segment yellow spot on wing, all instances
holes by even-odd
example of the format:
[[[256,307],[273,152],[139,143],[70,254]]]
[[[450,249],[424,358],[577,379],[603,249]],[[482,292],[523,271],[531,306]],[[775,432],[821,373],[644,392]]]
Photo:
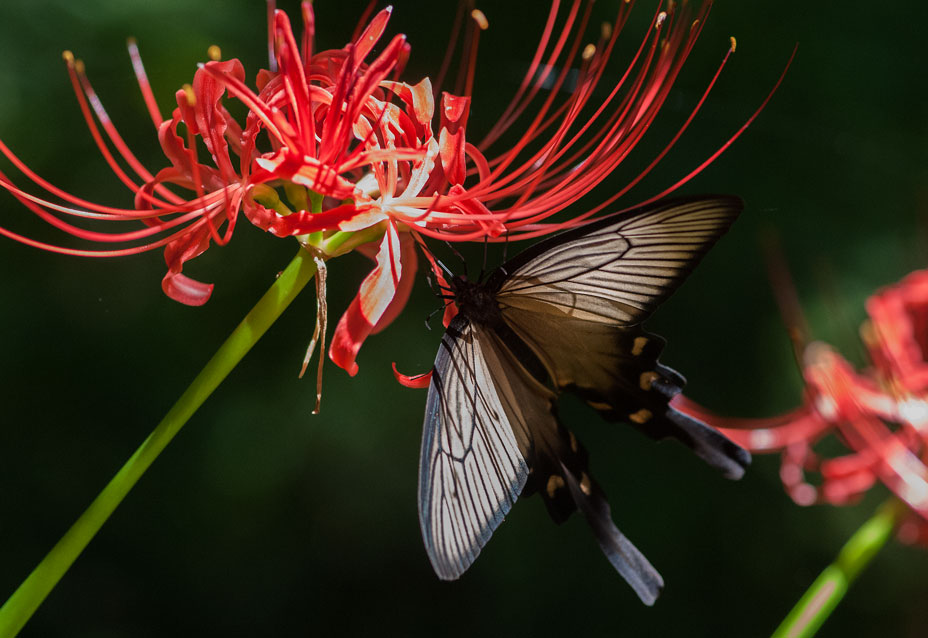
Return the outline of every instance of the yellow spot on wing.
[[[613,409],[611,405],[607,403],[594,401],[587,401],[588,405],[589,405],[595,409],[603,411],[609,410]]]
[[[565,485],[564,479],[560,476],[555,474],[550,476],[547,482],[546,489],[549,498],[554,498],[557,490],[561,488]]]
[[[643,373],[640,375],[639,384],[642,390],[646,391],[650,390],[653,382],[660,377],[656,372],[652,371],[648,371]]]
[[[634,339],[633,344],[632,353],[634,356],[638,356],[642,353],[644,348],[647,345],[648,341],[647,337],[639,336]]]
[[[580,486],[581,490],[585,495],[590,496],[592,491],[591,487],[591,481],[589,476],[584,472],[582,475]]]
[[[629,419],[634,422],[638,424],[643,424],[649,420],[652,416],[652,414],[649,410],[645,409],[641,409],[634,413],[629,415]]]
[[[570,441],[570,445],[571,449],[574,453],[578,452],[578,443],[576,438],[572,431],[568,431]]]

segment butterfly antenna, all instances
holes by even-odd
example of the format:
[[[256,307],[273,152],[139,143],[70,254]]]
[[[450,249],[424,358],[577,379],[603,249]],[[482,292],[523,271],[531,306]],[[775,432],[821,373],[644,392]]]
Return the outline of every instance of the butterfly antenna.
[[[488,238],[485,234],[484,238],[483,255],[483,260],[480,272],[477,281],[482,282],[485,274],[487,265],[488,249]]]
[[[429,314],[425,320],[425,324],[427,329],[431,331],[431,327],[430,322],[434,316],[438,313],[443,311],[451,304],[453,300],[449,300],[442,306],[434,310]]]
[[[458,250],[454,246],[451,242],[445,240],[445,242],[454,255],[461,261],[465,275],[467,275],[467,262]]]

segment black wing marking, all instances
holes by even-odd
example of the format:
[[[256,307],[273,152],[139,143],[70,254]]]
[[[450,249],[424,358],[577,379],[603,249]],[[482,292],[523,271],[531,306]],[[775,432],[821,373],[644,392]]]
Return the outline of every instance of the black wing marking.
[[[677,287],[702,256],[727,229],[744,206],[740,199],[728,195],[669,200],[561,234],[539,244],[505,264],[488,282],[501,305],[620,326],[639,324]]]
[[[470,566],[520,494],[527,479],[528,467],[519,449],[513,430],[492,379],[492,375],[478,341],[487,336],[465,318],[460,316],[454,320],[444,336],[436,359],[427,402],[419,471],[419,514],[424,543],[435,572],[444,580],[455,580]]]

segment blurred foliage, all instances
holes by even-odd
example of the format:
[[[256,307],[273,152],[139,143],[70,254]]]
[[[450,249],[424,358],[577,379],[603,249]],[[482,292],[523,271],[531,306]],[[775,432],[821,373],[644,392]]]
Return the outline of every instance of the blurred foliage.
[[[879,489],[859,506],[798,508],[780,490],[775,458],[759,457],[743,482],[728,483],[675,443],[655,445],[627,428],[607,425],[578,402],[566,399],[562,416],[591,450],[594,470],[610,497],[617,523],[663,574],[668,586],[654,609],[644,608],[606,562],[580,519],[554,527],[537,498],[521,501],[465,578],[449,585],[435,579],[422,548],[415,506],[418,449],[425,393],[399,387],[389,371],[391,360],[407,373],[429,369],[440,334],[421,323],[437,303],[423,282],[400,321],[364,345],[356,379],[328,364],[322,416],[310,417],[315,383],[295,378],[313,323],[313,294],[304,294],[169,447],[27,626],[22,636],[407,635],[761,636],[770,633],[814,577],[883,497]],[[647,144],[661,149],[702,93],[734,34],[740,44],[703,111],[666,160],[626,201],[631,204],[677,180],[726,140],[762,101],[799,41],[796,62],[770,105],[740,140],[683,192],[732,192],[748,202],[741,220],[648,326],[669,340],[664,360],[688,375],[690,396],[723,413],[755,416],[775,414],[799,403],[801,385],[759,255],[761,233],[778,232],[814,333],[862,364],[856,331],[867,295],[926,263],[926,135],[923,30],[928,11],[924,3],[810,3],[789,0],[773,3],[719,2]],[[145,436],[296,249],[241,222],[233,241],[190,264],[191,275],[218,285],[205,308],[185,308],[160,294],[163,260],[159,253],[114,260],[83,260],[46,254],[4,239],[1,243],[0,421],[0,599],[16,587]],[[81,121],[59,53],[66,47],[85,59],[94,85],[127,141],[149,168],[165,165],[124,53],[126,36],[135,35],[164,113],[211,43],[244,62],[250,78],[266,61],[264,2],[241,0],[43,0],[0,3],[0,136],[39,172],[69,191],[112,205],[129,206],[132,200],[100,159]],[[821,636],[925,636],[928,560],[925,549],[890,544],[821,631]],[[471,130],[489,127],[516,86],[544,20],[543,2],[514,1],[483,7],[492,25],[482,38]],[[454,3],[397,0],[392,29],[407,32],[414,49],[406,79],[435,73],[447,42]],[[339,47],[347,40],[364,3],[318,1],[319,47]],[[370,266],[363,257],[350,256],[331,264],[329,307],[337,319]],[[54,236],[9,196],[0,203],[0,225],[42,237]],[[652,18],[653,3],[639,2],[614,61],[615,74]],[[615,185],[629,180],[651,157],[645,147],[615,174]],[[612,2],[598,2],[596,19],[606,19]],[[470,263],[481,263],[483,249],[472,246]]]

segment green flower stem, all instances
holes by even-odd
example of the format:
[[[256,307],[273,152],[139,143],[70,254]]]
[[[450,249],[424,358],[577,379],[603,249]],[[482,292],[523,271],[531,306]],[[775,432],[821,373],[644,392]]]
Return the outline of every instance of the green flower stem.
[[[840,602],[857,576],[871,561],[888,540],[898,521],[906,510],[906,506],[893,497],[883,504],[872,517],[860,527],[841,549],[836,560],[821,573],[773,634],[771,638],[811,638]]]
[[[160,453],[222,381],[235,367],[313,277],[316,271],[315,261],[302,248],[279,277],[222,345],[163,419],[79,518],[0,609],[0,638],[11,638],[18,633],[127,494]]]

